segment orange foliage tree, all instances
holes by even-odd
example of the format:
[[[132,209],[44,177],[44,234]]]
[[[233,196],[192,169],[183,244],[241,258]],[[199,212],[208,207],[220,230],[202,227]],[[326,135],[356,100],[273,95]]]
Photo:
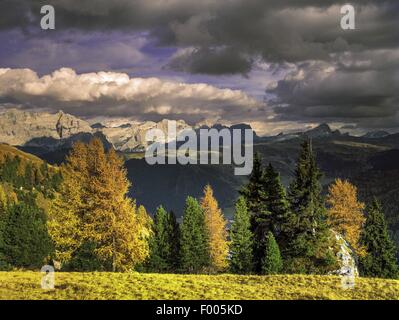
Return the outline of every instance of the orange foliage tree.
[[[210,185],[207,185],[204,189],[204,197],[202,198],[201,205],[204,211],[205,217],[205,222],[209,236],[209,243],[211,263],[210,264],[211,268],[216,271],[222,271],[226,269],[228,265],[227,258],[229,245],[227,239],[226,221],[221,210],[218,205],[217,201],[213,195],[213,191]]]
[[[349,243],[359,256],[365,256],[365,248],[360,245],[360,237],[362,228],[365,221],[365,217],[363,211],[365,208],[365,204],[358,201],[357,194],[357,188],[346,180],[337,179],[329,188],[329,193],[327,198],[327,202],[329,206],[328,217],[330,227],[343,236]]]

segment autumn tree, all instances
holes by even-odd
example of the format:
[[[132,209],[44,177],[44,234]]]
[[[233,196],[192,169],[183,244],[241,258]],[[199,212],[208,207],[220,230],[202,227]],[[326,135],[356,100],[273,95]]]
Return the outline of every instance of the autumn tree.
[[[365,246],[367,254],[360,259],[360,270],[363,276],[371,277],[390,278],[398,278],[399,272],[396,256],[396,248],[388,233],[387,226],[382,208],[379,202],[375,198],[373,202],[367,209],[367,217],[361,237],[361,243]]]
[[[204,271],[210,264],[209,237],[205,222],[205,217],[204,212],[196,199],[192,197],[187,197],[184,211],[183,220],[180,230],[180,267],[183,272],[194,273],[198,273]]]
[[[60,188],[60,195],[56,200],[50,215],[49,230],[56,244],[57,258],[65,262],[81,252],[81,257],[98,258],[102,263],[101,270],[124,271],[132,269],[135,265],[145,260],[149,252],[147,239],[149,234],[145,217],[147,214],[143,208],[136,208],[135,202],[127,197],[129,186],[122,160],[113,149],[106,153],[101,141],[98,139],[94,139],[87,145],[80,143],[75,144],[64,168],[64,181]],[[67,228],[62,228],[64,222]]]
[[[210,185],[207,185],[204,190],[204,196],[201,201],[201,206],[204,212],[205,218],[205,222],[209,238],[210,264],[211,269],[218,271],[222,271],[226,269],[228,265],[227,259],[229,247],[228,246],[226,225],[227,223],[219,206],[213,194],[213,191]]]
[[[87,146],[80,142],[76,142],[73,147],[65,162],[61,167],[61,172],[63,179],[59,192],[52,203],[49,212],[48,226],[49,232],[55,244],[55,260],[59,262],[63,265],[68,263],[85,240],[83,237],[83,219],[87,210],[87,196],[88,170],[87,166],[88,162],[88,154]]]
[[[127,178],[126,170],[123,165],[123,159],[118,156],[113,148],[106,155],[102,142],[98,139],[93,139],[88,145],[88,169],[87,202],[88,206],[87,211],[84,217],[84,236],[95,242],[97,246],[95,250],[96,255],[105,262],[110,262],[112,271],[126,271],[131,269],[137,264],[145,260],[149,254],[148,243],[145,229],[141,222],[134,202],[127,197],[130,184]]]
[[[327,202],[329,206],[328,213],[328,220],[330,227],[343,236],[354,249],[357,255],[362,256],[366,255],[365,248],[360,245],[360,238],[361,232],[365,219],[363,211],[365,207],[364,203],[359,202],[357,198],[357,188],[349,182],[338,179],[329,187],[329,193],[327,198]]]
[[[253,270],[253,236],[251,231],[250,218],[245,198],[242,196],[236,201],[235,208],[234,220],[231,227],[230,234],[231,243],[230,248],[231,257],[230,260],[230,269],[232,273],[242,274],[251,273]]]

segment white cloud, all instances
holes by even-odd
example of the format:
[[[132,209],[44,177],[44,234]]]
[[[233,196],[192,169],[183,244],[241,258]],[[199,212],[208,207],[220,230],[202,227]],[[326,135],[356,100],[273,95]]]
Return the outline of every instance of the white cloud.
[[[211,85],[200,83],[192,84],[163,80],[156,78],[132,78],[123,73],[109,72],[103,72],[78,74],[71,68],[62,68],[52,73],[41,77],[34,71],[30,69],[0,69],[0,97],[5,102],[12,102],[20,104],[26,107],[39,107],[53,109],[61,109],[74,114],[88,116],[123,116],[148,118],[149,117],[178,117],[191,122],[212,118],[230,120],[241,115],[252,117],[254,113],[259,116],[259,111],[263,104],[240,90],[221,89]]]

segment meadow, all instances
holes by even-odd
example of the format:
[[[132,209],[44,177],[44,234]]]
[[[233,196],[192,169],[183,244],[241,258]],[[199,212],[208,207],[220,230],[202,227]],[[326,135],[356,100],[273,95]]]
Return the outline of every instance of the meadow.
[[[55,290],[43,290],[40,285],[42,274],[38,272],[22,272],[0,272],[0,299],[17,299],[92,300],[105,299],[118,300],[130,299],[134,300],[147,299],[153,300],[164,299],[192,300],[196,299],[203,300],[221,299],[242,300],[308,299],[312,300],[319,299],[327,300],[336,299],[354,299],[358,300],[369,299],[380,299],[399,300],[399,280],[392,280],[361,278],[357,278],[354,289],[343,289],[340,277],[334,276],[280,275],[264,276],[245,276],[224,274],[220,275],[186,275],[164,274],[122,273],[105,273],[100,272],[88,273],[72,273],[60,272],[55,274]]]

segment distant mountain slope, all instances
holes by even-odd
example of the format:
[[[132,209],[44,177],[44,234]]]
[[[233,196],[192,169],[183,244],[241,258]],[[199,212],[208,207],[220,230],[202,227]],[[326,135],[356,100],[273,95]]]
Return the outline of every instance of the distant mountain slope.
[[[179,218],[182,215],[186,197],[190,195],[198,198],[202,197],[203,189],[207,184],[211,184],[213,188],[220,205],[227,210],[225,213],[230,213],[234,203],[238,189],[243,181],[243,177],[234,176],[233,171],[233,167],[228,165],[189,165],[185,166],[179,165],[148,165],[143,158],[126,161],[129,179],[132,183],[130,195],[147,208],[151,213],[155,212],[156,207],[162,204],[166,209],[174,211]]]
[[[16,157],[17,156],[21,159],[26,161],[30,161],[39,164],[43,163],[43,160],[36,156],[32,154],[24,152],[18,149],[7,144],[1,143],[0,144],[0,162],[2,162],[6,156]]]

